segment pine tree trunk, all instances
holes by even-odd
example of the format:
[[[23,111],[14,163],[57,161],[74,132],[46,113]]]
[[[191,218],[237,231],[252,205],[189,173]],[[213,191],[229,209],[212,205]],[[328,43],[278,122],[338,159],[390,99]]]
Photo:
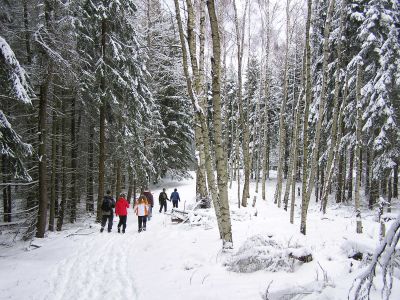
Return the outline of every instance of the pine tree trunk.
[[[49,77],[40,87],[39,114],[39,126],[38,130],[39,134],[39,147],[38,151],[39,161],[39,207],[37,227],[36,238],[43,238],[46,230],[47,210],[48,201],[47,192],[47,166],[46,162],[47,158],[46,151],[47,125],[46,127],[47,111],[47,97],[49,82]]]
[[[61,149],[62,169],[61,196],[61,201],[59,209],[58,217],[57,222],[57,231],[61,231],[63,225],[65,212],[65,208],[67,199],[67,142],[66,137],[67,133],[67,129],[66,106],[66,102],[67,101],[63,100],[62,105],[62,113],[61,136],[62,144]]]
[[[28,0],[24,0],[23,3],[23,10],[24,24],[25,44],[26,53],[27,63],[29,65],[31,65],[32,61],[31,45],[30,36],[29,19],[28,10],[28,6],[27,4]]]
[[[101,206],[102,201],[104,193],[105,165],[106,154],[105,153],[105,121],[106,99],[102,96],[100,107],[100,117],[99,122],[100,126],[99,135],[99,153],[98,176],[98,193],[97,210],[97,214],[96,221],[100,222],[102,217]],[[105,61],[106,41],[107,27],[106,20],[102,18],[101,42],[103,61]],[[101,81],[101,90],[104,95],[106,89],[105,74],[105,67],[103,63],[103,69]]]
[[[58,126],[57,113],[53,107],[52,126],[52,147],[51,162],[52,160],[51,168],[52,172],[51,173],[51,193],[49,217],[49,223],[48,227],[49,231],[55,231],[55,209],[57,200],[56,195],[56,183],[57,177],[56,179],[57,173],[57,142]]]
[[[120,196],[122,188],[122,174],[121,159],[118,158],[116,161],[116,200]]]
[[[344,156],[344,152],[341,148],[341,150],[339,150],[339,156],[338,169],[337,180],[336,199],[336,203],[340,203],[344,200],[342,200],[343,180],[343,174]]]
[[[12,213],[11,204],[11,198],[8,197],[12,195],[9,192],[9,188],[8,175],[11,170],[9,168],[9,162],[6,155],[4,154],[2,155],[1,168],[2,166],[1,171],[2,179],[4,186],[2,189],[3,191],[3,213],[4,211],[3,220],[5,222],[11,222],[11,211]]]
[[[388,202],[387,212],[390,213],[392,212],[391,208],[392,194],[393,196],[392,185],[392,176],[390,172],[389,177],[387,183],[388,181],[388,195],[387,200],[388,198],[387,202]]]
[[[350,146],[349,153],[350,154],[349,161],[349,167],[347,181],[347,198],[346,200],[350,202],[352,201],[353,191],[353,179],[354,161],[354,147],[352,146]]]
[[[215,151],[217,171],[218,177],[217,177],[219,193],[221,219],[223,246],[225,248],[232,248],[232,235],[230,213],[229,209],[228,188],[227,184],[228,180],[227,171],[227,162],[225,153],[223,148],[222,133],[222,125],[220,78],[221,58],[220,47],[219,26],[216,14],[214,0],[207,0],[207,5],[209,14],[212,36],[212,41],[213,57],[211,61],[212,67],[212,94],[214,114]]]
[[[393,198],[398,198],[398,177],[399,179],[398,174],[398,164],[396,164],[393,170]]]
[[[365,196],[368,198],[370,198],[370,153],[371,155],[370,151],[367,145],[366,149],[365,170]]]
[[[128,189],[127,198],[128,202],[133,204],[134,202],[135,201],[131,201],[133,195],[133,200],[134,198],[133,191],[134,187],[133,189],[134,180],[133,171],[131,167],[128,167]],[[133,205],[132,206],[133,208]]]
[[[89,212],[94,212],[94,133],[94,128],[91,122],[89,123],[89,127],[88,154],[88,167],[87,172],[86,193],[86,210]]]
[[[361,172],[362,172],[361,168],[360,155],[362,143],[362,114],[361,110],[362,106],[361,101],[361,88],[362,84],[361,79],[361,64],[359,63],[357,67],[356,93],[356,115],[357,113],[356,120],[356,148],[355,159],[356,171],[355,194],[355,201],[356,223],[356,231],[358,234],[362,233],[362,225],[360,205],[360,199],[361,177]],[[350,174],[352,174],[353,169],[350,167]]]
[[[70,125],[71,135],[71,178],[70,201],[70,223],[74,223],[76,220],[77,198],[77,183],[76,179],[77,173],[77,149],[76,132],[75,109],[76,103],[76,99],[75,94],[71,100],[71,121]]]

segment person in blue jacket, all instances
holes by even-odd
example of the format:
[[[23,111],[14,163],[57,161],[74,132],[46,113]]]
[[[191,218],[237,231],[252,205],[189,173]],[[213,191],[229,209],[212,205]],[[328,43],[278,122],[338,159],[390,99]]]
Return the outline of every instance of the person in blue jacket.
[[[180,203],[180,200],[179,193],[178,193],[176,188],[175,187],[174,192],[171,193],[170,199],[172,200],[173,206],[174,208],[178,208],[178,200]]]

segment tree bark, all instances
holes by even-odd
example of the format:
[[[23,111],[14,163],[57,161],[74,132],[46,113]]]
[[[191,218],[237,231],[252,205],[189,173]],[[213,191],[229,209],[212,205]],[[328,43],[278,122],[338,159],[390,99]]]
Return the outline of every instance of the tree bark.
[[[247,199],[249,196],[250,165],[249,144],[248,142],[250,135],[246,117],[243,105],[242,84],[242,65],[244,45],[244,40],[245,18],[246,13],[248,4],[248,0],[246,0],[244,12],[243,17],[243,26],[240,31],[239,25],[239,21],[236,4],[236,0],[233,1],[235,20],[236,41],[237,51],[238,75],[238,98],[237,98],[239,110],[239,126],[242,130],[243,139],[242,144],[243,158],[244,178],[244,182],[241,205],[245,207],[247,206]],[[209,2],[207,0],[207,5]]]
[[[86,196],[86,210],[89,212],[94,212],[94,137],[95,133],[94,131],[94,127],[90,121],[89,125],[89,129],[88,152],[88,165],[87,174],[86,191],[87,195]]]
[[[347,201],[352,201],[353,191],[353,179],[354,161],[354,147],[352,146],[350,146],[349,153],[349,167],[347,181]]]
[[[49,221],[48,230],[53,232],[55,229],[55,210],[57,199],[56,197],[57,193],[56,189],[57,163],[57,150],[58,146],[57,145],[58,123],[57,114],[54,107],[53,109],[52,124],[52,153],[51,162],[52,160],[51,168],[52,172],[51,173],[51,193],[49,217]]]
[[[218,179],[217,177],[218,184],[220,205],[223,246],[225,248],[232,248],[232,235],[230,214],[229,207],[228,190],[227,161],[223,146],[222,135],[221,95],[220,78],[221,58],[220,45],[219,26],[216,14],[214,0],[207,0],[207,4],[209,15],[211,28],[213,56],[211,61],[212,67],[212,92],[214,115],[215,150]]]
[[[311,102],[311,57],[310,34],[311,18],[312,4],[312,0],[307,0],[307,10],[306,33],[306,42],[305,40],[306,57],[305,96],[304,112],[303,125],[303,157],[302,166],[303,170],[302,185],[302,205],[300,231],[301,233],[306,234],[306,221],[308,205],[307,196],[307,188],[308,166],[308,128],[309,106]]]
[[[65,208],[67,200],[67,159],[66,161],[67,153],[67,138],[66,140],[67,130],[66,106],[66,102],[67,101],[63,100],[62,105],[62,113],[61,136],[62,144],[61,148],[62,166],[62,171],[61,194],[61,201],[59,209],[58,217],[57,222],[57,231],[61,231],[63,225],[65,212]]]
[[[70,200],[70,223],[74,223],[76,220],[77,198],[77,183],[76,179],[77,175],[77,149],[76,132],[75,111],[76,101],[76,97],[77,96],[73,95],[71,103],[71,121],[70,125],[71,135],[71,177]]]
[[[327,176],[325,183],[322,187],[322,195],[321,202],[322,210],[325,215],[328,198],[328,188],[332,183],[332,179],[334,170],[336,166],[338,148],[341,141],[341,136],[338,132],[338,128],[341,129],[341,125],[339,121],[342,117],[343,110],[344,104],[339,108],[339,93],[341,84],[340,81],[340,74],[342,66],[342,35],[344,30],[346,18],[346,12],[347,0],[342,0],[342,6],[343,6],[340,17],[340,26],[338,43],[337,50],[337,65],[335,77],[335,82],[333,104],[332,126],[331,133],[331,143],[328,152],[326,168],[326,172]],[[344,96],[342,103],[346,103],[346,100]]]
[[[262,199],[265,200],[266,198],[266,178],[269,177],[269,115],[269,104],[268,100],[269,96],[269,65],[270,43],[270,34],[271,32],[270,27],[269,4],[269,0],[267,0],[266,2],[267,8],[263,11],[266,11],[266,17],[265,15],[267,26],[266,30],[263,25],[263,32],[266,36],[265,62],[265,82],[263,83],[264,89],[265,100],[264,117],[264,121],[263,128],[262,132],[264,136],[263,150],[262,177]]]
[[[288,94],[288,67],[289,45],[290,41],[289,32],[289,27],[290,19],[289,10],[290,0],[287,0],[286,5],[286,40],[285,55],[284,78],[284,91],[283,100],[281,104],[280,112],[279,127],[279,159],[278,163],[277,184],[275,192],[274,201],[279,207],[281,206],[282,190],[283,173],[284,165],[284,159],[286,148],[286,130],[284,122],[285,120],[287,102]]]
[[[362,115],[361,108],[362,110],[361,97],[361,88],[362,84],[361,80],[361,65],[362,64],[358,63],[357,68],[356,93],[356,147],[355,160],[356,170],[355,195],[355,201],[356,223],[356,233],[362,233],[362,225],[360,205],[360,199],[361,177],[361,172],[360,155],[362,143]],[[350,174],[352,174],[352,169],[350,169]]]
[[[100,107],[100,117],[99,122],[100,126],[99,135],[99,149],[98,180],[98,191],[97,212],[97,216],[96,221],[100,222],[102,217],[101,206],[102,200],[104,195],[104,191],[105,165],[106,154],[105,153],[105,121],[106,99],[102,96]],[[106,43],[107,27],[106,19],[102,19],[101,38],[102,56],[104,62],[105,60]],[[103,68],[101,83],[101,89],[103,96],[106,90],[105,73],[105,67],[103,62],[102,68]]]
[[[393,170],[393,198],[398,198],[398,177],[399,179],[398,174],[398,164],[396,164]]]
[[[327,17],[325,22],[324,33],[323,60],[322,70],[323,70],[322,82],[321,91],[321,96],[318,111],[318,120],[316,125],[315,134],[315,138],[312,151],[312,155],[310,167],[310,174],[308,180],[307,188],[307,192],[305,198],[303,194],[302,208],[301,221],[301,227],[300,232],[305,235],[306,233],[306,222],[308,206],[310,201],[311,194],[314,186],[315,175],[318,161],[318,151],[321,134],[321,129],[327,94],[328,68],[329,45],[329,41],[330,29],[331,21],[334,9],[335,0],[330,0],[328,8]],[[305,131],[304,134],[308,134]]]

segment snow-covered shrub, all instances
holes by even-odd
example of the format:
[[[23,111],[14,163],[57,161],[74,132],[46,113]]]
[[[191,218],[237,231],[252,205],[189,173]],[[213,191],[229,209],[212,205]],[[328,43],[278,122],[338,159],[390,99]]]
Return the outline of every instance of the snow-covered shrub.
[[[287,248],[287,246],[267,237],[256,235],[247,239],[235,254],[226,261],[225,264],[231,272],[232,271],[242,273],[251,273],[259,270],[263,270],[275,272],[280,271],[293,272],[294,260],[288,256],[293,252],[294,248]]]

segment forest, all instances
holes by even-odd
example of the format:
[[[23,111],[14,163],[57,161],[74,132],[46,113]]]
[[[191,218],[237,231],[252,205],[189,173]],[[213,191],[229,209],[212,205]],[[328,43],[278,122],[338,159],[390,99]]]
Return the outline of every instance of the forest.
[[[190,171],[195,171],[195,195],[200,207],[214,209],[223,249],[232,249],[235,233],[232,229],[231,209],[259,205],[273,192],[274,205],[287,212],[287,223],[294,223],[295,214],[300,213],[299,233],[306,235],[309,224],[307,219],[310,202],[318,202],[322,218],[332,206],[345,205],[354,210],[355,232],[361,234],[363,230],[364,211],[377,212],[384,237],[388,222],[392,225],[385,243],[395,246],[381,249],[395,254],[399,237],[400,217],[396,215],[398,203],[398,168],[400,159],[400,8],[397,0],[75,0],[0,0],[0,128],[1,178],[0,229],[17,228],[17,239],[45,238],[48,232],[62,231],[65,225],[78,222],[81,216],[89,214],[100,221],[102,199],[109,188],[114,198],[126,190],[128,200],[135,199],[140,190],[168,178],[178,181],[190,177]],[[237,186],[234,199],[229,199],[233,181]],[[265,188],[270,181],[274,182],[274,191]],[[255,184],[255,192],[250,190],[250,183]]]

